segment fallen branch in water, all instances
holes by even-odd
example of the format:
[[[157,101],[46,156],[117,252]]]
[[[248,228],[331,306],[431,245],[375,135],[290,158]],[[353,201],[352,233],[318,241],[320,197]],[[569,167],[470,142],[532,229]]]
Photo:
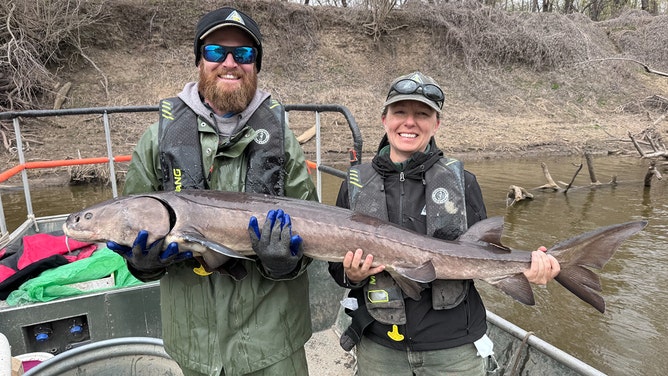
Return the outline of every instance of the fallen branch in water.
[[[651,185],[652,178],[655,177],[659,180],[662,180],[662,176],[661,174],[656,167],[656,161],[651,161],[644,179],[644,186],[646,187],[650,187]]]
[[[514,205],[517,202],[521,201],[525,199],[533,199],[534,196],[525,189],[519,186],[511,185],[508,192],[506,201],[507,207]]]
[[[541,166],[544,176],[548,183],[544,185],[537,188],[538,189],[549,190],[558,191],[563,189],[552,179],[546,164],[543,162],[541,162]]]
[[[576,171],[572,177],[570,182],[567,185],[564,191],[565,194],[570,188],[571,188],[574,181],[581,170],[583,166],[582,163],[580,163]]]
[[[599,182],[596,176],[592,157],[590,153],[585,153],[585,158],[587,165],[591,182],[588,187],[584,186],[581,187],[573,186],[574,181],[583,167],[583,164],[576,165],[577,168],[569,183],[565,183],[560,181],[558,183],[554,181],[545,162],[541,162],[541,167],[547,183],[534,189],[535,190],[540,190],[567,193],[570,189],[585,188],[594,188],[602,186],[613,186],[617,184],[617,179],[614,175],[609,182],[605,184]],[[516,185],[511,185],[506,197],[507,207],[511,206],[517,202],[527,199],[532,199],[535,197],[524,188]]]

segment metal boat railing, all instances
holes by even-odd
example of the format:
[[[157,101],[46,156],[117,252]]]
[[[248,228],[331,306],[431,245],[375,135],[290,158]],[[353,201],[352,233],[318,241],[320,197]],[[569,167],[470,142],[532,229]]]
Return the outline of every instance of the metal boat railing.
[[[118,197],[118,192],[115,168],[116,163],[130,161],[130,155],[114,156],[112,148],[110,118],[110,114],[146,112],[158,112],[159,106],[126,106],[122,107],[103,107],[68,109],[52,110],[33,110],[4,112],[0,113],[0,121],[12,120],[15,135],[16,147],[19,163],[15,166],[4,171],[0,172],[0,184],[20,173],[24,192],[27,215],[25,225],[33,225],[38,232],[31,198],[27,170],[72,166],[86,164],[108,164],[113,197]],[[102,116],[107,155],[106,157],[79,159],[26,162],[21,131],[21,118],[37,118],[59,116],[86,115],[87,114],[97,114]],[[363,142],[360,130],[352,114],[345,106],[333,104],[290,104],[284,106],[288,116],[290,111],[313,112],[315,116],[316,138],[316,159],[315,163],[309,161],[309,167],[315,167],[316,172],[318,197],[322,197],[321,172],[341,177],[346,176],[343,172],[331,167],[322,164],[321,147],[321,127],[320,114],[324,112],[336,112],[343,115],[352,133],[353,142],[350,161],[351,165],[359,164],[361,160]],[[0,192],[0,248],[6,244],[10,238]]]
[[[579,359],[569,354],[534,335],[532,332],[528,332],[517,326],[488,310],[486,310],[489,328],[498,328],[503,332],[514,337],[519,345],[514,351],[510,351],[510,356],[507,356],[507,367],[504,374],[511,375],[526,374],[520,371],[523,368],[531,368],[532,366],[524,364],[523,360],[527,355],[529,348],[538,351],[546,356],[557,364],[563,365],[565,369],[558,371],[562,374],[566,374],[568,369],[569,374],[574,373],[579,375],[594,376],[605,376],[605,374]],[[553,365],[549,367],[555,372],[557,366]],[[497,350],[500,358],[502,355],[502,351]],[[537,370],[539,366],[535,364],[533,365]],[[547,374],[540,372],[539,374]]]
[[[16,234],[26,233],[33,226],[35,232],[39,231],[37,220],[45,228],[49,228],[50,224],[59,225],[66,214],[55,216],[35,218],[32,206],[27,170],[89,164],[108,164],[113,196],[118,197],[118,191],[115,170],[115,163],[130,161],[130,156],[126,155],[114,156],[112,152],[110,114],[138,112],[158,112],[158,106],[138,106],[134,107],[106,107],[58,110],[36,110],[0,113],[0,120],[13,120],[19,164],[0,173],[0,184],[19,173],[21,174],[27,210],[27,220],[16,229],[12,234],[8,234],[2,202],[2,193],[0,189],[0,249]],[[53,116],[82,115],[87,114],[102,114],[107,153],[106,157],[70,160],[26,162],[23,151],[20,118],[33,118]],[[600,376],[604,374],[589,365],[496,315],[488,310],[487,319],[491,330],[499,329],[503,334],[497,335],[495,341],[503,336],[512,338],[508,343],[498,344],[499,363],[504,365],[497,374],[502,375],[512,375],[535,371],[539,374],[547,374],[534,358],[530,363],[525,360],[533,353],[537,351],[545,355],[544,361],[552,374]],[[20,312],[21,307],[4,309],[3,320],[14,324],[6,334],[17,340],[24,337],[22,330],[38,321],[47,319],[43,317],[37,318],[38,313],[50,312],[58,318],[74,316],[82,314],[75,307],[85,306],[98,308],[101,312],[88,312],[86,316],[106,318],[116,311],[108,309],[108,305],[144,302],[148,299],[158,300],[156,284],[147,285],[126,288],[121,291],[100,292],[80,297],[68,298],[80,302],[85,299],[96,303],[84,304],[69,304],[67,299],[57,302],[44,303],[33,308],[33,317],[26,318],[26,312]],[[337,112],[343,114],[352,132],[353,142],[349,164],[354,165],[361,163],[362,147],[362,138],[358,126],[346,107],[338,105],[285,105],[288,115],[290,111],[307,111],[315,113],[316,140],[316,161],[307,163],[316,169],[318,194],[321,198],[321,172],[345,178],[345,173],[322,164],[321,135],[320,114],[324,112]],[[160,329],[158,323],[148,323],[144,334],[157,334]],[[334,328],[340,330],[349,318],[344,314],[339,314]],[[100,333],[93,333],[92,338],[103,336],[104,328],[100,328]],[[137,328],[125,328],[134,335]],[[29,346],[19,341],[16,346]],[[151,311],[150,314],[157,315],[160,313]],[[104,307],[99,304],[104,301]]]

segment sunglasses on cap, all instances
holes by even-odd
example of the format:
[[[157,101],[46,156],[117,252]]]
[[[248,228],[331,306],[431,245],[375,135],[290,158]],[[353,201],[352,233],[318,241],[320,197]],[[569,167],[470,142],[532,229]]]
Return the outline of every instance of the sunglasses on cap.
[[[444,101],[444,94],[438,86],[431,84],[422,84],[411,79],[402,79],[394,84],[391,88],[386,99],[386,100],[397,94],[410,94],[417,93],[422,95],[426,98],[436,103],[440,109],[442,108]]]
[[[230,47],[213,44],[207,44],[202,47],[202,56],[206,61],[219,63],[224,61],[227,57],[227,55],[231,53],[235,62],[239,64],[250,64],[255,62],[258,52],[256,48],[248,46]]]

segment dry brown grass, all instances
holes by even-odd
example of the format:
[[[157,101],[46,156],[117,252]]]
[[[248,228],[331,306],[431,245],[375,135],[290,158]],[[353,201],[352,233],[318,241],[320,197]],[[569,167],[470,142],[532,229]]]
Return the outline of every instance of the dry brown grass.
[[[383,131],[380,122],[381,107],[388,84],[394,77],[418,69],[436,78],[446,90],[446,103],[438,143],[449,153],[466,158],[518,156],[530,153],[576,153],[586,148],[600,152],[615,152],[628,146],[613,140],[624,139],[629,131],[637,135],[665,113],[665,108],[649,105],[652,96],[667,96],[668,79],[645,73],[640,65],[627,61],[604,61],[609,57],[631,57],[661,71],[668,71],[666,23],[668,16],[653,16],[637,11],[623,13],[617,19],[595,23],[580,15],[507,13],[463,1],[395,10],[382,21],[386,23],[376,39],[365,27],[373,18],[368,10],[305,6],[286,2],[234,0],[227,2],[252,15],[263,28],[265,57],[259,83],[283,103],[338,103],[350,108],[361,129],[367,158],[374,152]],[[177,94],[186,82],[196,78],[191,40],[195,23],[201,14],[220,5],[215,1],[200,2],[120,0],[106,3],[99,21],[81,28],[88,60],[72,55],[68,62],[51,71],[59,84],[73,83],[64,107],[155,104],[161,98]],[[94,128],[89,120],[54,119],[30,126],[43,138],[43,145],[34,145],[27,157],[37,159],[57,155],[61,158],[105,156],[103,141],[83,142],[82,135]],[[148,115],[141,117],[113,117],[112,134],[116,154],[129,154],[142,131],[157,117]],[[324,149],[336,160],[350,146],[350,135],[341,116],[327,115],[322,117]],[[313,120],[292,116],[291,125],[297,134],[311,127]],[[51,108],[54,98],[47,93],[41,99],[43,108]],[[15,154],[5,153],[1,158],[15,164]],[[314,146],[310,142],[303,147],[312,156]],[[665,135],[666,121],[655,125]]]

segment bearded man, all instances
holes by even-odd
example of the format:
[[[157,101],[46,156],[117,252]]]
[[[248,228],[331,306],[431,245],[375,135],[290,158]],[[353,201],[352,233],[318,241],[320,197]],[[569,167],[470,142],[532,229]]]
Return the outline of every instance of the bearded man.
[[[315,186],[308,174],[302,149],[286,122],[283,107],[271,99],[270,94],[257,88],[257,77],[262,61],[262,35],[255,21],[239,10],[226,7],[205,14],[196,25],[194,44],[195,63],[199,72],[199,81],[187,83],[178,96],[160,101],[160,120],[148,128],[134,150],[123,191],[124,195],[166,190],[203,189],[264,193],[317,201]],[[166,244],[163,239],[147,245],[147,231],[141,230],[132,248],[109,242],[108,246],[124,257],[132,274],[144,281],[160,280],[162,325],[165,349],[183,370],[184,375],[308,375],[304,345],[312,333],[306,268],[311,261],[293,250],[300,249],[301,239],[297,235],[289,247],[266,240],[271,234],[271,226],[264,226],[261,233],[254,217],[249,226],[256,234],[251,236],[257,260],[234,260],[213,271],[189,252],[179,252],[176,243]],[[284,213],[279,210],[269,214],[271,223],[282,223]]]

